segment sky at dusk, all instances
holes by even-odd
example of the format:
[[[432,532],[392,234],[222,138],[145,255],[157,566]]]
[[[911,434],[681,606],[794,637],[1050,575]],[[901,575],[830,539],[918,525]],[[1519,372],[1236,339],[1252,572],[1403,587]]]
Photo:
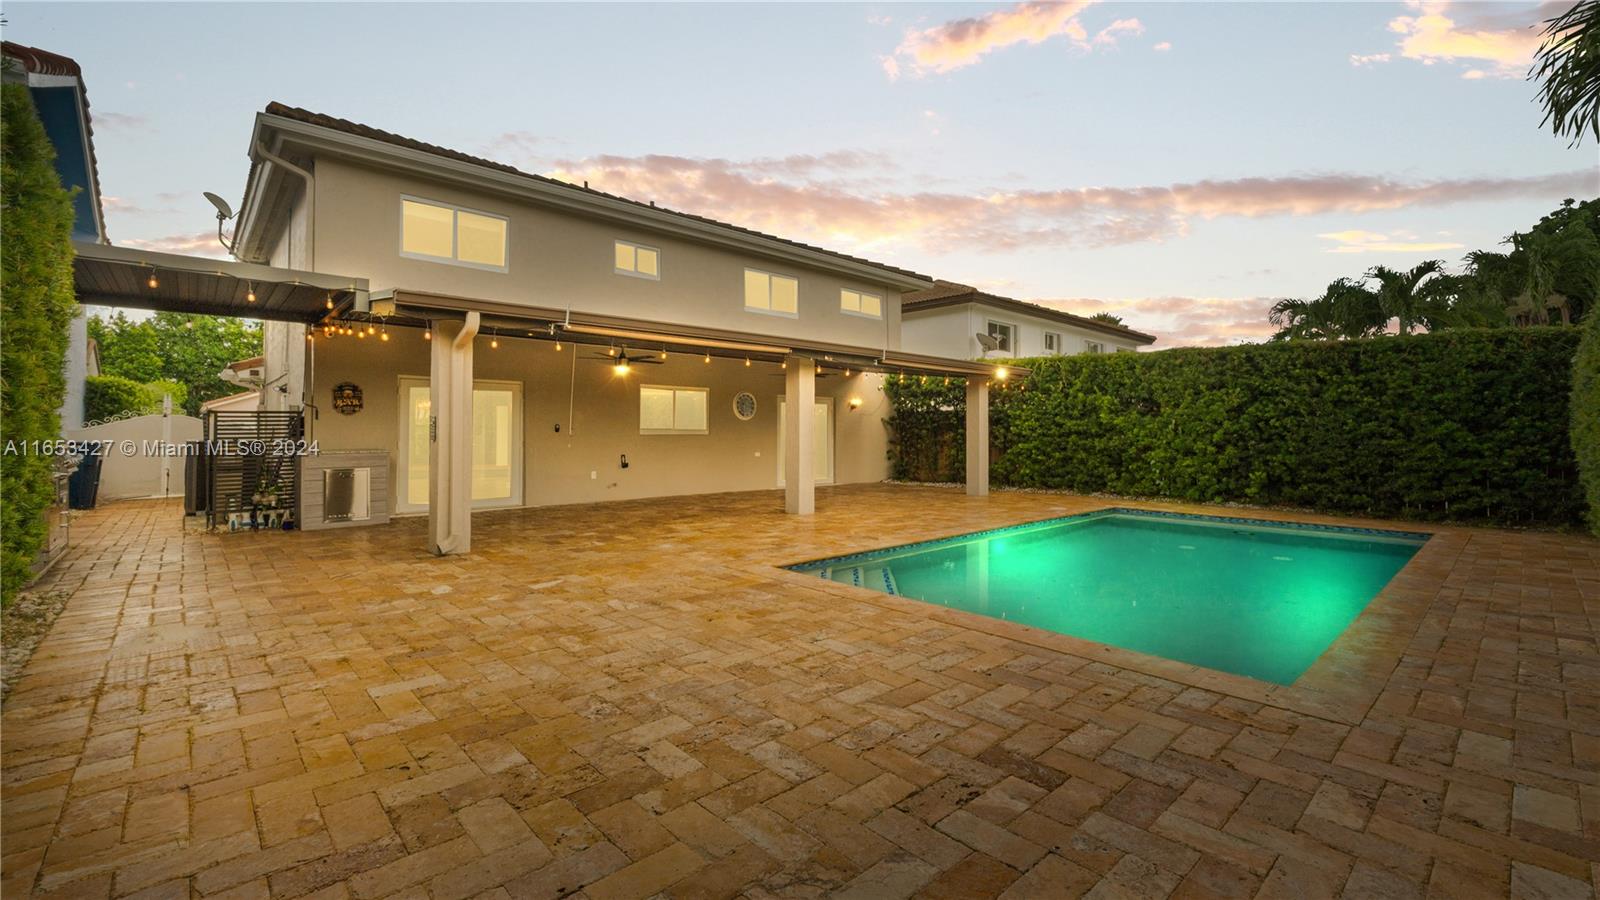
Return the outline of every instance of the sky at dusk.
[[[274,99],[546,174],[1077,312],[1111,311],[1161,338],[1155,348],[1259,339],[1270,332],[1264,313],[1275,297],[1316,295],[1331,280],[1379,264],[1400,267],[1495,246],[1566,199],[1600,195],[1600,150],[1569,145],[1541,128],[1534,84],[1525,80],[1540,23],[1567,3],[1077,3],[564,5],[7,3],[5,38],[76,58],[88,87],[110,235],[115,244],[219,255],[206,189],[237,202],[243,188],[252,117]]]

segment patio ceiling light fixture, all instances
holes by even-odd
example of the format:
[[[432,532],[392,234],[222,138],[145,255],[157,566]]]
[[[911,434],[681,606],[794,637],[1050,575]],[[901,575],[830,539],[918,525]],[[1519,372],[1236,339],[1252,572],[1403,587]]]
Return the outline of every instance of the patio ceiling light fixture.
[[[1004,366],[998,366],[993,373],[996,380],[1004,382],[1009,376],[1009,370]]]

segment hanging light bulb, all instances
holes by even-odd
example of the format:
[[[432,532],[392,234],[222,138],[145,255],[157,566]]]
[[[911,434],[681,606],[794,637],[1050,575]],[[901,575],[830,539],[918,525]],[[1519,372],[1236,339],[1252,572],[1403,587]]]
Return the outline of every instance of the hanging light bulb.
[[[423,336],[425,340],[431,340],[432,336],[431,329],[431,320],[427,320],[425,323],[425,328]]]
[[[257,300],[255,292],[253,287],[253,283],[250,282],[247,293],[247,303],[254,304]]]
[[[148,287],[151,289],[155,289],[159,287],[159,283],[157,277],[155,269],[152,267],[147,283]]]
[[[786,370],[787,366],[787,361],[786,359],[781,362],[781,368]]]
[[[852,371],[847,367],[842,374],[846,377],[850,377]]]
[[[616,349],[613,345],[612,347],[608,347],[607,354],[609,356],[616,356]]]
[[[562,344],[559,340],[555,342],[554,348],[556,352],[562,352]]]
[[[660,353],[660,359],[665,360],[669,357],[667,351],[664,347]]]
[[[331,292],[328,292],[326,296],[325,305],[325,309],[331,310],[334,308],[334,304]]]
[[[745,367],[751,367],[751,361],[747,356],[744,361]]]
[[[491,341],[490,345],[491,349],[498,349],[498,345],[497,334],[491,336]]]
[[[367,334],[375,334],[377,330],[376,327],[369,322],[367,329]]]
[[[356,333],[357,333],[358,338],[363,339],[367,336],[367,332],[363,330],[358,329]]]
[[[705,354],[703,361],[704,363],[708,364],[712,361],[708,351]]]
[[[387,332],[386,323],[385,324],[379,335],[380,340],[384,342],[389,341],[389,336]]]

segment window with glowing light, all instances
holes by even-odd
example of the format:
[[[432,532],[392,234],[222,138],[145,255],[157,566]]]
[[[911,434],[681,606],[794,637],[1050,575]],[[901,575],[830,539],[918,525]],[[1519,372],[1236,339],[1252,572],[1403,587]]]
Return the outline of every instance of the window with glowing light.
[[[508,220],[503,217],[436,202],[403,196],[401,204],[401,254],[406,257],[446,262],[501,271],[507,270]]]
[[[660,280],[660,250],[654,248],[618,240],[614,246],[614,273],[655,280]]]
[[[708,434],[708,388],[649,385],[640,385],[640,433],[645,435],[658,434]]]
[[[771,313],[793,317],[798,316],[798,279],[754,269],[745,269],[744,277],[745,299],[745,308],[750,311]]]
[[[849,289],[841,289],[840,309],[845,312],[873,318],[881,318],[883,299],[881,295],[867,293]]]

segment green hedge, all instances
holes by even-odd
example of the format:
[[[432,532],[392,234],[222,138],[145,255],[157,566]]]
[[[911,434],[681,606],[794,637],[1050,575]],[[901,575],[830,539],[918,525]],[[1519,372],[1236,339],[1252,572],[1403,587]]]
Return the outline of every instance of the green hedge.
[[[172,395],[174,412],[182,413],[187,390],[184,385],[170,381],[156,381],[145,384],[124,377],[103,375],[88,377],[85,381],[85,420],[91,422],[101,421],[131,412],[147,413],[160,411],[163,395]]]
[[[1590,529],[1600,538],[1600,309],[1591,309],[1583,322],[1583,333],[1574,363],[1571,402],[1571,444],[1576,457],[1587,501]]]
[[[71,195],[62,188],[53,164],[53,153],[25,86],[13,83],[0,86],[0,239],[0,426],[5,440],[16,446],[59,438],[59,412],[65,389],[63,370],[70,322],[76,311],[73,287],[71,235],[73,212]],[[44,514],[53,497],[53,456],[21,452],[0,456],[0,602],[5,603],[32,578],[33,567],[48,534]]]
[[[1471,330],[1343,342],[1290,342],[1223,348],[1187,348],[1144,354],[1085,355],[1026,360],[1032,374],[1025,381],[997,384],[991,405],[991,480],[998,485],[1293,507],[1385,517],[1569,526],[1582,520],[1584,505],[1566,423],[1577,328]],[[960,481],[963,469],[964,396],[958,379],[889,377],[891,472],[906,480]]]

